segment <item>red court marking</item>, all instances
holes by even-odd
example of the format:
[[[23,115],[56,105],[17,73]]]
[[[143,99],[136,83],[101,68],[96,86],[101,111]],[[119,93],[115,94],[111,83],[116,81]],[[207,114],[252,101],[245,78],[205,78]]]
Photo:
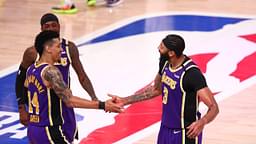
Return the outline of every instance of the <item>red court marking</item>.
[[[162,97],[158,96],[154,98],[146,101],[145,101],[133,104],[126,109],[123,113],[118,114],[115,118],[115,124],[111,125],[97,129],[88,135],[89,136],[85,138],[79,143],[84,144],[111,144],[128,136],[149,126],[161,120],[161,98]],[[142,88],[140,91],[143,90]]]
[[[252,42],[256,43],[256,34],[250,34],[248,35],[238,36]]]
[[[206,54],[201,54],[191,55],[190,57],[199,67],[203,73],[206,73],[207,67],[207,63],[219,53],[208,53]]]
[[[116,116],[115,117],[115,122],[114,124],[97,129],[91,133],[85,138],[81,140],[80,144],[110,144],[118,141],[124,138],[145,128],[161,120],[162,105],[162,101],[161,96],[158,96],[154,98],[153,99],[137,103],[131,105],[126,109],[125,109],[124,113],[121,113]],[[199,54],[190,56],[193,60],[199,66],[202,71],[202,72],[206,72],[207,64],[213,57],[217,55],[217,53],[210,53],[206,54]],[[137,92],[144,90],[142,89]]]
[[[236,70],[232,73],[230,75],[235,77],[239,79],[240,81],[241,82],[255,75],[256,75],[256,52],[252,53],[254,54],[249,55],[243,59],[243,60],[238,63]]]

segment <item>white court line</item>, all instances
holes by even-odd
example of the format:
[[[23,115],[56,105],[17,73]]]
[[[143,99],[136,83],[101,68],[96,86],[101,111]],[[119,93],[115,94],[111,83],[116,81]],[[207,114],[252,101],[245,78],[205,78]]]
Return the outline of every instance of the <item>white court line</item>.
[[[245,15],[230,13],[231,14],[223,13],[212,13],[202,12],[190,11],[182,12],[174,11],[171,11],[167,12],[157,12],[143,15],[135,16],[128,18],[112,24],[106,27],[94,32],[87,34],[84,36],[74,41],[77,45],[88,41],[93,39],[119,28],[135,21],[153,17],[161,16],[176,15],[189,15],[208,16],[224,17],[237,18],[242,18],[255,19],[256,17],[255,15]],[[20,64],[16,64],[14,65],[9,67],[2,70],[0,70],[0,78],[1,78],[9,74],[18,70],[18,65]]]
[[[133,143],[146,137],[157,131],[158,133],[160,126],[160,121],[146,128],[131,135],[121,140],[114,143],[115,144],[124,144]],[[253,76],[253,77],[246,80],[242,82],[242,83],[231,89],[226,90],[216,95],[215,94],[215,98],[218,103],[245,89],[253,85],[254,84],[256,84],[256,76]],[[200,111],[204,111],[208,108],[204,105],[201,105],[200,103]],[[158,137],[154,138],[157,139],[157,138]]]
[[[19,65],[17,64],[12,66],[11,66],[2,70],[0,70],[0,78],[1,78],[8,75],[9,74],[10,74],[18,70]]]

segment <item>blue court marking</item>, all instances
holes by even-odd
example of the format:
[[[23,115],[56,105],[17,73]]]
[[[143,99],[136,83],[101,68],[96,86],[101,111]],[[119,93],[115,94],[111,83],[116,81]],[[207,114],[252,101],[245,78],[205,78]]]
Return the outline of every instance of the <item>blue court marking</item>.
[[[133,36],[134,35],[147,33],[154,32],[171,30],[192,31],[198,31],[205,32],[214,31],[223,27],[224,25],[229,24],[233,24],[247,19],[241,18],[236,18],[216,17],[210,16],[188,15],[168,15],[166,16],[157,16],[149,18],[138,20],[136,21],[109,32],[91,40],[77,45],[79,46],[83,46],[83,45],[95,43],[110,40],[112,40],[129,36]]]
[[[15,83],[16,75],[17,71],[1,78],[0,79],[0,111],[18,112],[17,105],[15,91]]]
[[[81,42],[78,47],[84,46],[83,45],[96,43],[126,37],[141,34],[160,31],[174,30],[189,31],[195,31],[208,32],[217,30],[228,24],[234,24],[248,19],[242,18],[216,17],[212,16],[189,15],[167,15],[163,16],[158,16],[147,18],[143,18],[127,24],[119,28],[113,30],[107,33],[103,34],[88,41]],[[4,111],[17,112],[17,105],[15,93],[15,79],[17,71],[0,78],[0,111]],[[27,143],[27,137],[22,139],[18,139],[10,138],[13,133],[7,133],[3,135],[0,135],[0,139],[1,143],[10,144],[23,144]],[[16,122],[11,123],[0,128],[0,130],[2,129],[19,123],[19,121],[14,121]],[[0,116],[0,123],[4,119],[9,116]],[[78,120],[81,120],[83,116],[77,116]]]
[[[1,144],[27,144],[28,142],[28,138],[26,137],[21,139],[9,138],[14,134],[12,133],[6,133],[2,135],[0,135],[0,138]],[[17,124],[19,124],[19,120],[16,121],[5,125],[3,125],[0,129],[1,130],[5,128],[9,128],[7,127],[13,126]],[[22,130],[26,128],[24,127],[17,130]],[[1,117],[0,117],[1,120],[3,118]],[[4,115],[3,117],[5,117]]]

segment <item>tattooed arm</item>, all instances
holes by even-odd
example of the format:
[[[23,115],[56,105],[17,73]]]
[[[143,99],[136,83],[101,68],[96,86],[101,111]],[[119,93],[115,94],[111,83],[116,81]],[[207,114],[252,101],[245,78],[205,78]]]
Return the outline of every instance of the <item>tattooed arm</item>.
[[[66,105],[70,107],[83,108],[99,109],[100,102],[98,101],[90,101],[86,99],[83,99],[79,97],[75,96],[73,96],[71,91],[68,87],[64,81],[61,73],[56,67],[52,66],[48,66],[43,72],[42,77],[43,75],[44,82],[46,85],[47,86],[53,89],[59,98],[64,101]],[[107,101],[106,103],[102,102],[104,103],[104,108],[106,111],[117,112],[121,112],[121,107],[113,103],[111,102],[113,101]]]
[[[156,77],[155,78],[153,87],[152,85],[150,85],[147,87],[146,87],[144,91],[137,93],[133,95],[129,96],[123,98],[118,96],[109,94],[110,98],[111,96],[112,98],[115,102],[116,103],[121,103],[125,105],[131,104],[137,102],[150,99],[154,97],[159,96],[161,93],[161,77],[158,73]]]

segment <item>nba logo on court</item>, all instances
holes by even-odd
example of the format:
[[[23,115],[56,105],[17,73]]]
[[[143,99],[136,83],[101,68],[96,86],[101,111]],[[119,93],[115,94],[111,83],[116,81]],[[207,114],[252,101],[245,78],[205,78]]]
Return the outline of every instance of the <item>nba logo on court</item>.
[[[192,58],[198,65],[206,77],[208,85],[215,94],[217,101],[220,101],[256,83],[256,67],[255,63],[256,57],[256,21],[250,18],[222,16],[213,16],[189,14],[165,14],[139,17],[121,22],[108,29],[103,30],[94,37],[85,37],[77,40],[82,61],[91,78],[91,80],[95,85],[95,90],[100,99],[104,100],[108,98],[106,93],[116,93],[120,95],[126,96],[142,89],[148,84],[152,82],[154,77],[158,70],[158,62],[159,54],[157,48],[164,36],[171,33],[175,33],[183,36],[186,42],[185,54]],[[132,143],[151,132],[159,130],[159,124],[161,113],[161,98],[157,97],[151,100],[130,105],[125,110],[125,112],[120,114],[106,113],[95,110],[85,110],[77,109],[79,132],[81,143],[88,143],[99,144],[103,142],[112,143]],[[26,134],[26,129],[19,123],[17,110],[15,104],[14,82],[16,72],[10,73],[0,73],[0,81],[1,85],[0,90],[0,141],[4,143],[27,143]],[[74,72],[71,72],[72,81],[71,85],[74,95],[84,95],[84,92],[75,76]],[[5,98],[11,99],[10,103],[6,103]]]

